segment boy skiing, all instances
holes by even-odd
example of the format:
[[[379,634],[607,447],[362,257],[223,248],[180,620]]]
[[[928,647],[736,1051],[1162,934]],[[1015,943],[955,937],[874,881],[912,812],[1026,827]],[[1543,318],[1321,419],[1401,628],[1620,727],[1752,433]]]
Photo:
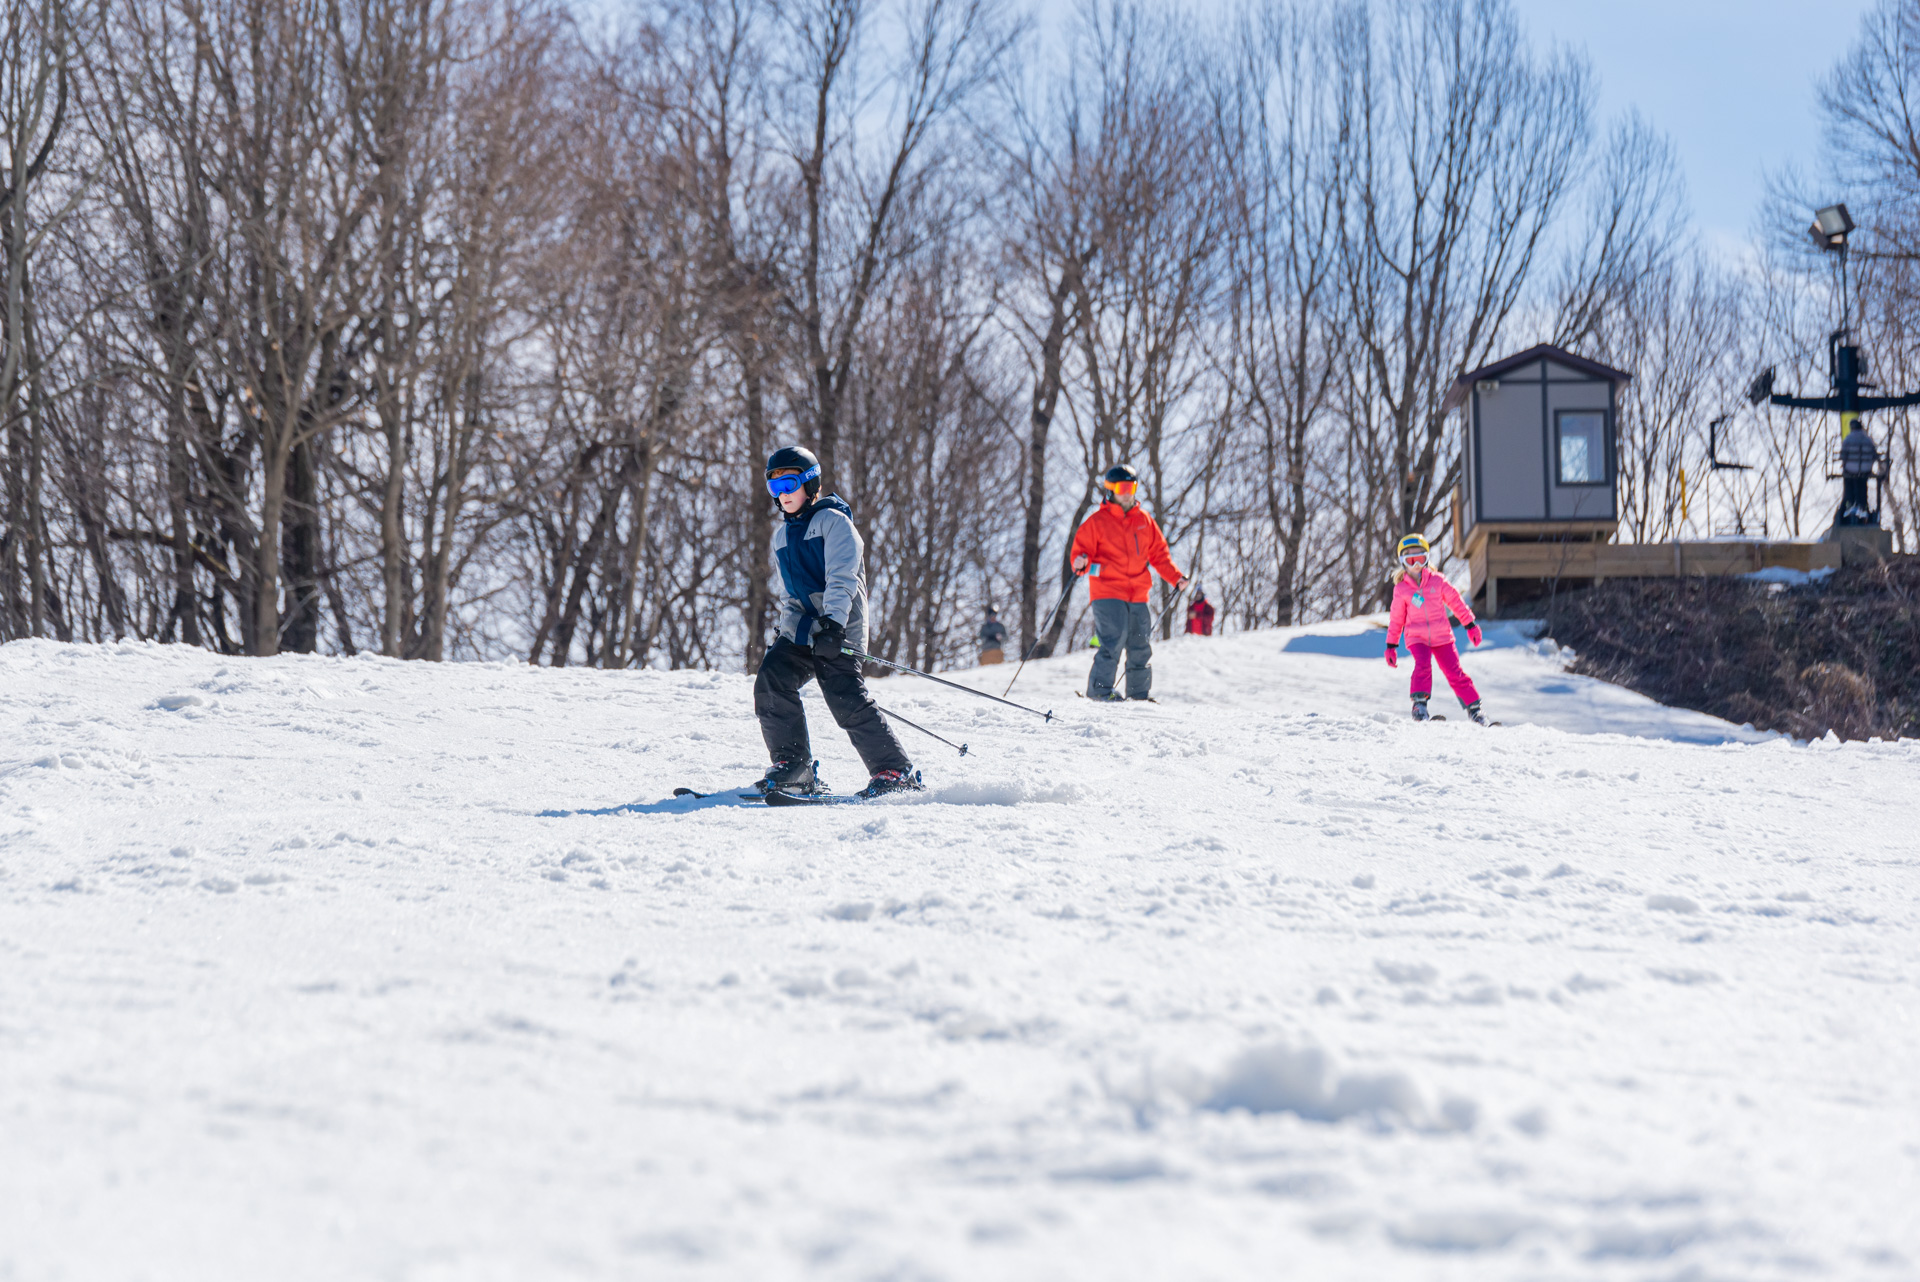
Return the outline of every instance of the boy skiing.
[[[1114,686],[1121,649],[1127,651],[1126,699],[1147,700],[1151,689],[1151,614],[1147,605],[1151,581],[1149,566],[1177,589],[1185,577],[1172,561],[1164,538],[1154,519],[1138,504],[1139,478],[1133,467],[1121,463],[1107,470],[1101,484],[1110,494],[1076,532],[1071,551],[1073,572],[1088,575],[1098,648],[1085,691],[1088,700],[1118,701]]]
[[[1458,699],[1474,723],[1486,725],[1478,692],[1461,666],[1448,614],[1449,610],[1464,624],[1471,644],[1478,648],[1483,637],[1470,608],[1447,579],[1428,565],[1430,546],[1424,537],[1414,532],[1400,540],[1385,658],[1389,667],[1397,667],[1398,645],[1404,634],[1415,662],[1410,687],[1413,719],[1421,722],[1432,718],[1427,706],[1432,687],[1431,666],[1436,660]]]
[[[813,793],[821,790],[813,768],[808,727],[799,691],[810,680],[818,678],[823,696],[838,725],[847,732],[872,779],[859,795],[869,797],[922,786],[898,739],[872,701],[858,663],[842,650],[866,651],[866,592],[862,568],[864,547],[847,504],[837,496],[819,497],[821,469],[816,456],[801,447],[784,447],[767,458],[766,487],[785,515],[771,542],[784,589],[780,604],[776,639],[760,663],[755,684],[755,710],[773,763],[758,786],[762,792]]]

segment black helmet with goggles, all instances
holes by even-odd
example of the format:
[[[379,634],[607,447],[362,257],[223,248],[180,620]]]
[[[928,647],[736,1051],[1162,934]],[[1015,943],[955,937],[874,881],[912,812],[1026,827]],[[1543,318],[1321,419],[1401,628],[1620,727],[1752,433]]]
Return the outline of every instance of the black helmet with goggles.
[[[818,494],[820,486],[821,468],[817,457],[809,450],[796,446],[787,446],[776,450],[767,458],[765,475],[768,491],[775,499],[804,488],[810,498]]]

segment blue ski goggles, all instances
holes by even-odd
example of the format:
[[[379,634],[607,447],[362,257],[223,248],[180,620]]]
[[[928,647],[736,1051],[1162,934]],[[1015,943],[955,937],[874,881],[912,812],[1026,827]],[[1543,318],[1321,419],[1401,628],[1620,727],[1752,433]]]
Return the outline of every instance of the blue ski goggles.
[[[820,475],[820,469],[817,465],[802,473],[794,473],[766,479],[767,489],[770,495],[777,498],[797,491],[803,488],[807,482],[817,479]]]

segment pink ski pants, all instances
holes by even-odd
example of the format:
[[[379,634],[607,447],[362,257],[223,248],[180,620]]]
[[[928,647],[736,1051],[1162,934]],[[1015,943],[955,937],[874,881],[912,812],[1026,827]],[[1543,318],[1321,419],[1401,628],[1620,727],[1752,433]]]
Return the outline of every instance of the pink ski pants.
[[[1410,692],[1415,697],[1428,696],[1432,689],[1432,665],[1436,661],[1455,695],[1464,707],[1479,701],[1476,688],[1461,666],[1457,647],[1453,644],[1435,647],[1409,640],[1408,646],[1414,661]]]

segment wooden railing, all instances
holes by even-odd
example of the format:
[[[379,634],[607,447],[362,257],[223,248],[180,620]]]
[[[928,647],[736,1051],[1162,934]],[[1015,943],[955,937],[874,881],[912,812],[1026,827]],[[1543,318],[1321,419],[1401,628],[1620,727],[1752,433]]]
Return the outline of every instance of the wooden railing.
[[[1468,556],[1474,597],[1487,587],[1486,612],[1492,614],[1498,610],[1498,582],[1503,579],[1598,581],[1605,578],[1712,576],[1737,575],[1778,567],[1802,571],[1839,568],[1843,549],[1836,543],[1788,542],[1684,542],[1657,544],[1617,544],[1594,542],[1502,542],[1496,537],[1476,540]]]

